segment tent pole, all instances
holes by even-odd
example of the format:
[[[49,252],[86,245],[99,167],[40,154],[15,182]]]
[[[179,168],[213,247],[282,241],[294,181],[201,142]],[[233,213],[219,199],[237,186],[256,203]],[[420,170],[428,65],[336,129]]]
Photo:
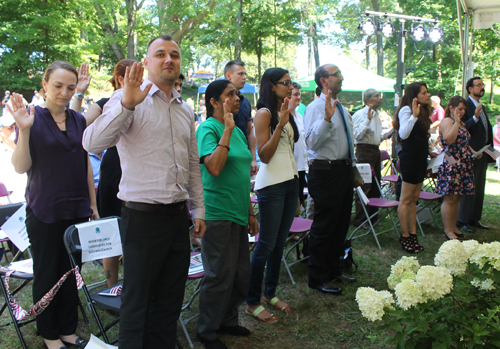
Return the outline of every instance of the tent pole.
[[[462,82],[462,95],[464,98],[467,96],[466,89],[466,83],[468,78],[469,72],[469,56],[468,52],[469,46],[469,40],[470,18],[470,13],[468,9],[465,13],[464,24],[464,43],[462,55],[464,60],[464,64]]]

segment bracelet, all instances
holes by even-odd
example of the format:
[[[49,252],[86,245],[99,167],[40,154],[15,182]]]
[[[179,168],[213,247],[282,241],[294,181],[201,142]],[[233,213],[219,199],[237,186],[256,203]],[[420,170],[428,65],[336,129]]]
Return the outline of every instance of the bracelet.
[[[227,148],[228,153],[230,150],[229,146],[222,144],[218,143],[217,146],[217,147],[221,146],[219,147],[223,147]]]

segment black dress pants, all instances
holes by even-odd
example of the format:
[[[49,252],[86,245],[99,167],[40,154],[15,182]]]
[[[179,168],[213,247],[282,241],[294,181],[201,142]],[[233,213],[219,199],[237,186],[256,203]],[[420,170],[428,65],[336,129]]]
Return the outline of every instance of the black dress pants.
[[[176,335],[176,322],[180,315],[190,260],[189,230],[187,209],[185,203],[166,212],[157,213],[145,212],[123,207],[121,233],[124,257],[126,261],[124,265],[124,280],[121,298],[119,344],[119,349],[163,348],[162,349],[174,348]]]
[[[309,285],[317,285],[331,281],[335,277],[341,275],[342,271],[338,260],[343,253],[344,242],[349,228],[353,196],[353,175],[352,164],[333,165],[329,170],[315,170],[314,163],[309,167],[308,182],[308,190],[314,201],[314,219],[311,229],[309,248],[310,255],[308,267],[309,271]]]
[[[40,221],[28,207],[26,214],[26,227],[31,246],[33,261],[34,278],[32,291],[34,303],[38,302],[59,280],[71,267],[68,254],[63,243],[63,236],[66,229],[71,225],[88,221],[88,217],[69,220],[63,220],[48,224]],[[44,339],[53,340],[59,339],[61,335],[70,335],[75,333],[78,320],[78,293],[75,276],[71,273],[61,287],[49,305],[41,314],[36,317],[37,331]]]

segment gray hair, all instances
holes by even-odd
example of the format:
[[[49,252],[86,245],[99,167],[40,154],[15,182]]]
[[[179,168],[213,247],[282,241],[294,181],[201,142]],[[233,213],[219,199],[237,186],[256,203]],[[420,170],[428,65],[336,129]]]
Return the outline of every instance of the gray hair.
[[[363,102],[366,104],[364,105],[368,104],[365,102],[372,97],[372,96],[378,92],[378,91],[372,88],[371,88],[364,91],[363,96]]]

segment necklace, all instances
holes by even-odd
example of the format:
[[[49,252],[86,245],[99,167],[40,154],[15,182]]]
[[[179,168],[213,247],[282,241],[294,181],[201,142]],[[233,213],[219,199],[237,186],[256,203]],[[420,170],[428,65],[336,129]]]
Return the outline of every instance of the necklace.
[[[55,124],[61,124],[65,122],[66,118],[65,116],[64,119],[61,121],[56,121],[55,119],[53,120],[57,123]]]

